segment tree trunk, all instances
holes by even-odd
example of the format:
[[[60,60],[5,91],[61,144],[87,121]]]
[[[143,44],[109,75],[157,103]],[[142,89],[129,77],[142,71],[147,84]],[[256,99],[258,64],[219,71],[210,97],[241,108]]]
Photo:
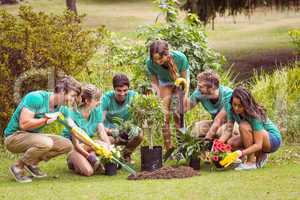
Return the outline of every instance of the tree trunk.
[[[71,11],[72,11],[77,15],[76,0],[66,0],[66,2],[67,8]]]

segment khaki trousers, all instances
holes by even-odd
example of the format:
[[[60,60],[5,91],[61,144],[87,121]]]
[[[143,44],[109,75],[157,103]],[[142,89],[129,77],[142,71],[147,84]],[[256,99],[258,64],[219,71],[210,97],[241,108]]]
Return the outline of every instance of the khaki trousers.
[[[71,151],[73,146],[70,140],[61,136],[48,134],[33,133],[24,131],[18,131],[13,134],[7,137],[4,142],[6,147],[10,152],[15,153],[23,153],[21,160],[27,165],[37,165],[41,161],[47,161],[50,159],[59,155],[67,153]]]

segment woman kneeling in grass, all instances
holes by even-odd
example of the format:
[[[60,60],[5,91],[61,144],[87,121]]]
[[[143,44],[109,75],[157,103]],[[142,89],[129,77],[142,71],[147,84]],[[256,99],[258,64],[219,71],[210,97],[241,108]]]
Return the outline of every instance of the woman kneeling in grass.
[[[276,151],[280,146],[282,142],[282,138],[280,132],[274,123],[267,118],[265,109],[261,105],[257,104],[254,98],[249,91],[242,87],[237,87],[233,92],[230,103],[226,105],[228,124],[229,127],[232,127],[235,120],[239,125],[239,129],[241,137],[241,141],[244,148],[243,150],[238,150],[239,157],[243,156],[247,157],[246,161],[234,169],[238,170],[246,170],[255,169],[263,167],[266,162],[268,157],[268,153],[272,153]]]
[[[93,137],[97,132],[100,140],[95,142],[100,143],[108,148],[110,147],[110,142],[109,138],[106,133],[104,127],[102,123],[102,113],[99,105],[100,103],[101,92],[97,87],[91,84],[87,84],[89,85],[84,86],[82,93],[81,98],[82,103],[77,110],[69,110],[64,114],[73,119],[77,126],[84,130],[89,136],[89,137]],[[65,128],[63,132],[63,135],[71,140],[74,146],[73,150],[69,154],[67,159],[68,167],[76,173],[85,176],[90,176],[94,174],[97,170],[103,168],[100,163],[100,162],[95,153],[90,147],[82,143],[72,134],[71,134],[69,129]]]

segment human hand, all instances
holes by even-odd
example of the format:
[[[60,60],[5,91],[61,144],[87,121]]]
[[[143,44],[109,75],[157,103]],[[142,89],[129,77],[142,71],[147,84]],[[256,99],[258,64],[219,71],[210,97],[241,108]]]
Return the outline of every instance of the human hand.
[[[50,124],[56,120],[57,120],[58,116],[59,116],[60,112],[57,112],[53,113],[46,113],[44,116],[44,117],[46,120],[46,124]]]

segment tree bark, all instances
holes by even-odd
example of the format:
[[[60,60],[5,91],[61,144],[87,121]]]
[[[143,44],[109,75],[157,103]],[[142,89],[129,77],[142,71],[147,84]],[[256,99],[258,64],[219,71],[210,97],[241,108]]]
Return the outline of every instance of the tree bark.
[[[71,11],[73,11],[77,16],[77,13],[76,0],[66,0],[66,4],[68,9]]]

